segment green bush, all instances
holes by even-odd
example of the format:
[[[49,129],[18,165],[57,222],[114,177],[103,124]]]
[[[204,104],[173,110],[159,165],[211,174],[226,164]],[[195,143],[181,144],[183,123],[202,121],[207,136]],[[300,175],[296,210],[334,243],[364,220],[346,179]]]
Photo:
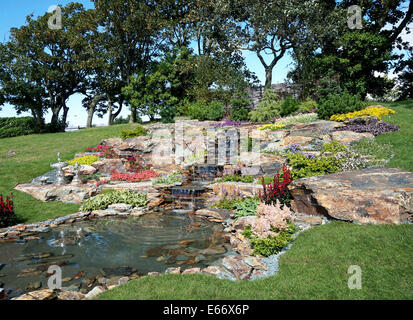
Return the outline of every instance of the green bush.
[[[252,236],[251,228],[250,226],[244,229],[243,233],[242,233],[245,237],[249,238],[251,246],[252,246],[254,255],[261,255],[267,257],[278,253],[290,243],[292,239],[292,235],[297,231],[297,227],[296,227],[291,223],[289,223],[289,227],[285,230],[279,232],[279,234],[275,237],[260,238]]]
[[[224,115],[224,107],[222,103],[216,100],[214,100],[209,103],[203,101],[199,101],[191,103],[187,106],[188,114],[192,119],[196,119],[200,121],[211,120],[221,120]]]
[[[321,155],[316,157],[317,156],[310,156],[300,153],[294,153],[288,152],[286,155],[289,164],[292,168],[291,173],[294,179],[294,180],[302,178],[307,177],[330,174],[338,172],[340,170],[341,162],[334,156],[325,156]]]
[[[312,98],[307,98],[307,99],[301,102],[298,107],[298,112],[301,113],[309,113],[315,111],[317,108],[317,102],[311,99]]]
[[[182,178],[180,176],[181,173],[179,172],[174,172],[174,173],[160,177],[154,180],[153,180],[152,184],[154,185],[161,184],[169,185],[182,182]]]
[[[284,117],[287,116],[291,115],[298,111],[299,109],[300,102],[289,95],[282,101],[280,108],[280,115]]]
[[[275,91],[276,90],[270,89],[265,89],[263,98],[259,102],[256,110],[250,111],[249,115],[249,119],[254,122],[265,122],[271,119],[280,115],[281,103],[278,96]]]
[[[320,150],[322,154],[325,153],[330,153],[335,154],[339,152],[345,151],[347,148],[347,146],[338,142],[339,141],[334,141],[330,143],[325,143],[321,148],[321,150]]]
[[[143,136],[147,134],[147,131],[143,126],[139,125],[132,129],[126,129],[121,131],[120,135],[122,139],[123,140],[127,139],[127,138]]]
[[[138,193],[127,190],[109,190],[94,197],[86,200],[82,204],[80,210],[85,211],[102,210],[108,208],[108,206],[112,204],[123,203],[131,205],[133,207],[144,207],[147,203],[147,198],[146,193]]]
[[[214,181],[214,183],[225,182],[237,182],[252,183],[254,180],[255,179],[251,176],[230,175],[229,175],[226,175],[221,178]]]
[[[42,132],[38,125],[35,119],[31,117],[21,117],[17,118],[11,117],[6,118],[0,118],[0,138],[17,137],[15,136],[27,135]]]
[[[250,111],[248,108],[242,107],[240,108],[232,108],[230,112],[230,119],[233,121],[243,121],[248,120]]]
[[[242,200],[235,203],[234,206],[236,210],[236,212],[234,218],[235,219],[246,216],[253,216],[256,214],[256,210],[260,202],[259,198],[246,198]]]
[[[209,103],[207,103],[201,100],[196,102],[190,103],[187,108],[188,109],[188,113],[191,119],[196,119],[200,121],[211,120],[221,120],[224,115],[224,107],[222,103],[216,100],[214,100]]]
[[[361,100],[359,95],[352,95],[346,91],[340,94],[330,94],[325,98],[321,100],[316,112],[321,120],[322,119],[329,120],[332,115],[336,114],[340,114],[352,112],[360,110],[366,108],[367,104]]]

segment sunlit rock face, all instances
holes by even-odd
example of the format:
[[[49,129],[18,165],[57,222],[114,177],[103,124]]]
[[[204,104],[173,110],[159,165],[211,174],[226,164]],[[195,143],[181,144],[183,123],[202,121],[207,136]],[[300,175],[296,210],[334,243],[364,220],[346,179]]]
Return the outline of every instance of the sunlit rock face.
[[[393,168],[373,168],[356,171],[342,172],[334,174],[300,179],[293,182],[292,194],[294,198],[292,202],[292,207],[295,212],[328,216],[337,219],[363,224],[371,223],[378,224],[401,223],[411,218],[413,208],[403,203],[412,203],[413,191],[413,173]]]

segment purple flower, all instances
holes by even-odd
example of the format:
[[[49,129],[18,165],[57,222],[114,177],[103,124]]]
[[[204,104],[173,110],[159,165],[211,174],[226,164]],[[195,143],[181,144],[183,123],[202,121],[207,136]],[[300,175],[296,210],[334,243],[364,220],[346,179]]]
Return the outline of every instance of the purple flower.
[[[380,134],[388,132],[399,131],[400,127],[396,125],[391,124],[384,122],[377,122],[379,123],[363,124],[353,124],[342,127],[340,127],[333,130],[336,131],[351,131],[359,133],[363,133],[367,132],[372,134],[376,136]]]
[[[231,120],[226,120],[222,122],[219,122],[215,123],[215,126],[218,127],[235,126],[240,126],[244,124],[246,122],[242,123],[244,122],[235,122]]]
[[[299,149],[300,146],[298,144],[294,144],[287,147],[287,152],[296,153],[300,152]]]

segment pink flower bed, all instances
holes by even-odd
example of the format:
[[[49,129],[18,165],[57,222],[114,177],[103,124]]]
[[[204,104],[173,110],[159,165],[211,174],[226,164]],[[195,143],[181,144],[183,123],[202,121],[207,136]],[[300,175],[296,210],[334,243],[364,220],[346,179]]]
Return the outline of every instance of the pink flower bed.
[[[125,181],[133,183],[133,182],[137,182],[148,181],[152,178],[158,177],[160,175],[151,169],[141,171],[132,173],[121,173],[113,169],[111,181]]]

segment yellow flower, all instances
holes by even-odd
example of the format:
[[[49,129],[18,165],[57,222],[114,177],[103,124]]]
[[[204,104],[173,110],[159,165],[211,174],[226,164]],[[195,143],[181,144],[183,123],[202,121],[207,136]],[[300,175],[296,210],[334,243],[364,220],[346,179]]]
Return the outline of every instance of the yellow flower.
[[[276,123],[272,124],[266,124],[258,128],[260,130],[269,130],[273,131],[285,128],[285,125],[283,124],[279,124]]]
[[[381,120],[381,117],[385,115],[393,114],[396,112],[392,109],[383,107],[384,108],[375,107],[371,107],[373,108],[368,108],[358,111],[352,112],[345,114],[340,114],[332,115],[329,120],[336,121],[344,121],[347,119],[366,116],[374,116]]]
[[[80,165],[90,165],[95,162],[100,160],[100,158],[96,156],[84,156],[82,157],[76,158],[72,160],[66,161],[69,165],[74,165],[77,163]]]

